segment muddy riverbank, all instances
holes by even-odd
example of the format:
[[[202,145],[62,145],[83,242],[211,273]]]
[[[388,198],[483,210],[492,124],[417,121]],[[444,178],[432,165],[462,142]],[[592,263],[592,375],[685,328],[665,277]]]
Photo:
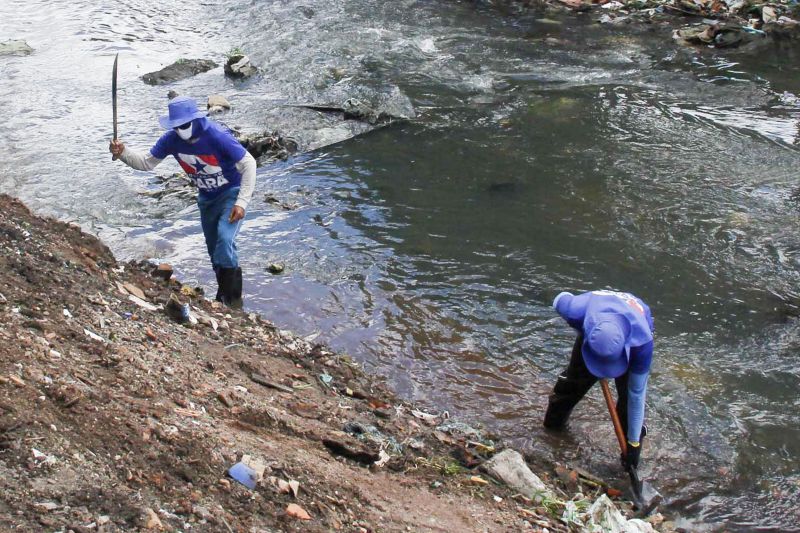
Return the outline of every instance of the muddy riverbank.
[[[18,201],[0,195],[0,529],[21,531],[565,531],[575,526],[582,512],[604,493],[618,499],[618,487],[606,487],[592,476],[552,465],[537,472],[546,483],[547,498],[522,494],[490,478],[479,466],[504,447],[498,440],[442,414],[422,412],[399,400],[373,377],[365,375],[351,358],[281,331],[255,314],[225,310],[147,263],[118,263],[97,239],[83,233],[77,227],[34,216]],[[242,461],[258,473],[259,482],[251,489],[233,479],[228,469]],[[160,307],[170,308],[169,299],[189,303],[192,319],[182,325]],[[575,517],[571,526],[562,517],[571,509]]]

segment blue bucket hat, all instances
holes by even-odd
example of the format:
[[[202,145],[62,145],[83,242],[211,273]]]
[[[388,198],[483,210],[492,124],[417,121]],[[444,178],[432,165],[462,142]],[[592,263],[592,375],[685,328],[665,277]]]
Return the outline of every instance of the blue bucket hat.
[[[630,339],[631,325],[625,317],[615,313],[598,313],[584,324],[584,340],[582,346],[582,355],[587,368],[594,376],[603,379],[619,377],[627,371],[630,354]]]
[[[169,114],[166,116],[159,117],[159,122],[162,127],[166,129],[171,129],[189,122],[197,118],[205,117],[207,113],[203,111],[199,111],[195,100],[188,97],[176,97],[169,102],[168,107]]]

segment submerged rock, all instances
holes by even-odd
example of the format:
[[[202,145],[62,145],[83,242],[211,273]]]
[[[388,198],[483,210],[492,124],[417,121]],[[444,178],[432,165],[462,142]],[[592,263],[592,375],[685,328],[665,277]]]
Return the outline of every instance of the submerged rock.
[[[258,72],[258,68],[251,64],[249,57],[240,53],[229,55],[224,67],[225,75],[233,78],[244,79],[248,78],[254,75]]]
[[[145,83],[151,85],[158,85],[170,83],[191,77],[208,71],[219,66],[214,61],[203,59],[179,59],[178,61],[158,71],[145,74],[141,77]]]
[[[0,56],[5,55],[19,55],[17,56],[29,55],[33,52],[33,48],[28,45],[24,40],[10,40],[0,44]]]
[[[234,131],[239,141],[260,164],[278,159],[285,160],[290,155],[298,151],[298,143],[292,138],[282,136],[278,131],[257,133],[246,135],[240,135]]]

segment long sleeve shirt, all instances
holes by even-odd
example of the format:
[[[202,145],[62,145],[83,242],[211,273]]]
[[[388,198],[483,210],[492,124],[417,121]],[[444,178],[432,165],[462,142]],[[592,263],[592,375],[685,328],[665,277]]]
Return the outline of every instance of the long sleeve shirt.
[[[630,356],[628,362],[627,419],[627,437],[630,442],[639,443],[644,416],[646,393],[653,353],[653,340],[654,324],[650,309],[642,300],[628,293],[608,291],[592,291],[577,295],[562,293],[557,296],[553,303],[554,307],[570,326],[586,335],[585,324],[594,322],[593,317],[600,313],[614,313],[622,316],[632,325],[626,344],[630,349]]]
[[[252,197],[255,186],[256,172],[256,161],[227,130],[207,119],[199,119],[201,127],[198,139],[190,141],[182,141],[172,129],[166,132],[148,152],[137,152],[126,147],[119,157],[123,162],[135,170],[151,171],[168,155],[173,155],[183,169],[198,187],[200,194],[206,197],[214,197],[222,191],[233,186],[240,186],[235,204],[246,210]]]

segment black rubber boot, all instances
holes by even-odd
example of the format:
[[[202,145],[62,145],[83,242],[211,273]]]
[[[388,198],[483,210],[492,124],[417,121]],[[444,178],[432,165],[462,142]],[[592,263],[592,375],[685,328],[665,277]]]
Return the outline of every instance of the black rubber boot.
[[[565,426],[574,408],[598,379],[590,373],[586,367],[581,352],[581,348],[583,340],[583,335],[579,334],[574,344],[568,366],[558,378],[553,390],[549,397],[548,405],[543,424],[550,429],[560,429]]]
[[[214,269],[218,286],[218,289],[215,298],[216,301],[223,302],[223,283],[221,273],[221,268],[217,266],[213,266]]]
[[[241,268],[237,267],[233,279],[231,290],[231,307],[241,308],[243,305],[242,291],[243,285],[242,276],[242,272]]]
[[[240,268],[219,268],[220,272],[222,292],[222,303],[228,307],[237,308],[242,308],[242,274]]]

